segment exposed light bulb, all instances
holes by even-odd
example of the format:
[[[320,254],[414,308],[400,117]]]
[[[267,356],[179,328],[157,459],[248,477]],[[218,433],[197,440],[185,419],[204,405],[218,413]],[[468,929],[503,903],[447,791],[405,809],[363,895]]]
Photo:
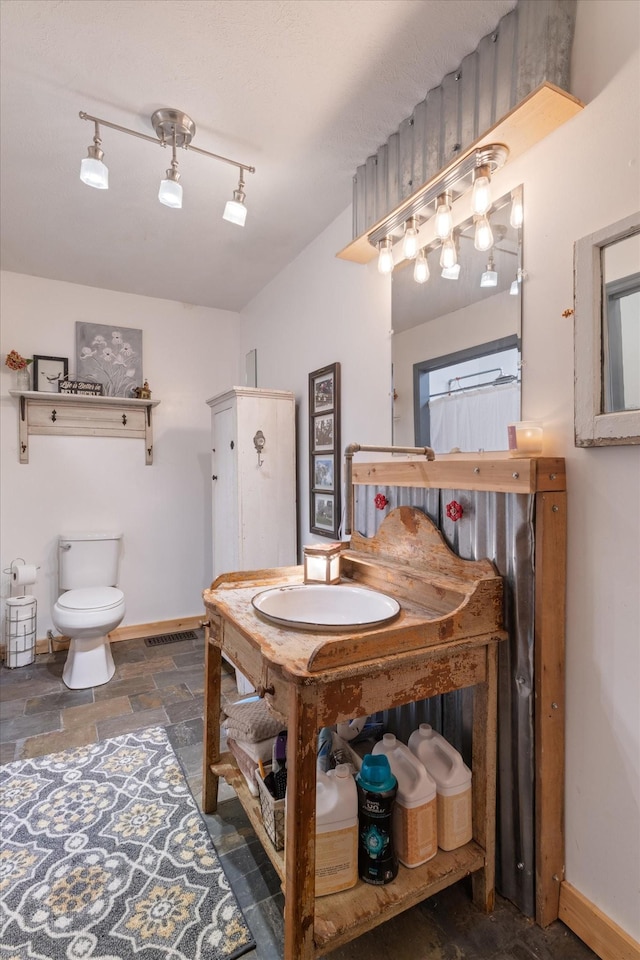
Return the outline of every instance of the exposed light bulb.
[[[490,174],[488,166],[481,166],[476,169],[476,174],[474,178],[472,197],[472,209],[474,214],[479,215],[485,214],[489,210],[491,203]]]
[[[421,248],[418,253],[415,261],[413,278],[418,283],[424,283],[429,279],[430,273],[426,253],[424,248]]]
[[[447,191],[438,197],[435,218],[435,233],[441,240],[445,240],[451,233],[453,224],[452,220],[451,199],[451,194]]]
[[[440,264],[441,268],[449,268],[454,266],[457,262],[457,253],[452,233],[447,239],[443,241],[441,249]]]
[[[391,241],[388,236],[379,242],[378,270],[382,275],[387,275],[392,273],[394,265]]]
[[[524,215],[522,195],[521,189],[512,193],[512,199],[510,215],[510,224],[512,228],[519,229],[523,223]]]
[[[417,222],[415,217],[411,217],[405,226],[402,251],[403,255],[406,259],[414,259],[418,251],[418,239]]]
[[[494,240],[492,231],[487,217],[483,215],[477,218],[475,225],[474,246],[476,250],[483,252],[489,250],[493,245]]]

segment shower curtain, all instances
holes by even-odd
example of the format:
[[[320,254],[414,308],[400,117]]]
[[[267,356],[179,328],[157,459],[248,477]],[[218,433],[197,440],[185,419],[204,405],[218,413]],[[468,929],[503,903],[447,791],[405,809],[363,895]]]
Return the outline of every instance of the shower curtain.
[[[516,382],[508,384],[455,392],[444,396],[434,398],[429,400],[430,422],[430,446],[438,453],[448,453],[454,448],[464,451],[491,450],[504,450],[507,446],[507,425],[520,420],[520,385]]]

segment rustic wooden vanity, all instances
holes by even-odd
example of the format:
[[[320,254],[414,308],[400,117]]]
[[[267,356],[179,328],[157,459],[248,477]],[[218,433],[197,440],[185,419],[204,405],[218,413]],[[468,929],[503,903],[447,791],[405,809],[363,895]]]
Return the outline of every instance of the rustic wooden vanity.
[[[471,873],[474,900],[484,911],[492,909],[494,896],[496,712],[496,656],[498,643],[506,636],[502,628],[502,581],[489,560],[465,561],[451,552],[430,520],[420,510],[401,506],[387,516],[376,536],[369,539],[354,534],[342,555],[342,581],[388,594],[400,601],[401,613],[391,624],[328,634],[288,629],[264,620],[252,609],[251,598],[268,587],[303,583],[301,566],[223,575],[203,594],[207,612],[203,807],[206,813],[216,811],[219,776],[233,785],[283,884],[285,896],[285,960],[304,960],[325,954]],[[317,731],[324,726],[465,687],[473,688],[473,840],[457,850],[444,852],[415,870],[401,867],[397,880],[382,887],[360,882],[350,891],[315,899],[315,798]],[[285,856],[275,850],[263,828],[258,801],[252,797],[230,753],[220,755],[220,673],[222,652],[248,677],[288,729],[288,776]]]

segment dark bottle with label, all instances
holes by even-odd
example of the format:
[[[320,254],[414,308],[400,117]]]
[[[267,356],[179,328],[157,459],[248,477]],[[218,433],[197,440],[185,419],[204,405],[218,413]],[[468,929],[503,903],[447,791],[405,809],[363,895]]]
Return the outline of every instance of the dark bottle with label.
[[[356,778],[358,794],[358,869],[360,878],[369,884],[382,885],[392,881],[398,874],[398,861],[394,849],[392,831],[392,813],[397,790],[397,782],[392,772],[386,755],[368,755],[363,758],[362,767]]]

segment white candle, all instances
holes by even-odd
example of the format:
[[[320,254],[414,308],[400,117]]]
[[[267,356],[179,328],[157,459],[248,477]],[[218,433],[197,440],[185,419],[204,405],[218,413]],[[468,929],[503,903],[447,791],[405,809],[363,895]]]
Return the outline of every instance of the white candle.
[[[539,421],[524,421],[508,425],[509,451],[511,456],[522,457],[538,456],[542,454],[543,438],[543,427]]]

